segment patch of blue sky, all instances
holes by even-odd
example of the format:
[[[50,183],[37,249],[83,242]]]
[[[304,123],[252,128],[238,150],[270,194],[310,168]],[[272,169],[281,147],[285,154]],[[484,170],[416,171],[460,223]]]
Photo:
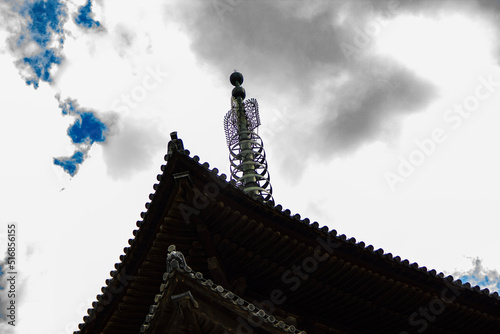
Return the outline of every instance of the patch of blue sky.
[[[33,2],[27,1],[25,2],[23,7],[20,8],[20,13],[28,19],[28,24],[27,31],[20,37],[24,39],[26,34],[28,34],[31,40],[35,41],[40,47],[45,48],[51,42],[53,33],[58,34],[63,34],[63,26],[66,16],[66,6],[60,0],[38,0]]]
[[[461,276],[459,279],[464,283],[468,282],[472,285],[470,286],[476,286],[476,285],[482,288],[482,289],[487,288],[492,292],[496,291],[500,293],[500,281],[496,278],[491,279],[493,278],[488,277],[488,275],[483,275],[479,274],[480,275],[467,275]]]
[[[99,27],[101,22],[94,20],[93,16],[94,16],[91,10],[91,8],[92,4],[90,0],[88,0],[85,6],[80,6],[78,10],[78,12],[74,19],[76,24],[82,27],[90,29],[91,28]]]
[[[74,144],[89,144],[91,145],[95,142],[104,142],[108,131],[108,126],[98,118],[95,113],[84,108],[80,108],[77,101],[69,98],[61,102],[60,96],[56,94],[56,97],[59,101],[59,106],[63,115],[68,115],[75,116],[76,118],[75,122],[69,127],[67,132]]]
[[[70,157],[66,157],[54,158],[54,164],[60,166],[71,176],[77,175],[79,165],[83,163],[85,159],[85,154],[94,143],[101,143],[105,141],[108,130],[108,126],[103,122],[99,118],[94,112],[83,108],[80,108],[77,101],[69,98],[63,101],[58,94],[56,98],[59,102],[59,106],[63,115],[68,115],[73,116],[76,118],[74,123],[68,127],[67,133],[73,144],[78,145],[78,150]]]
[[[25,80],[28,85],[32,84],[34,88],[38,88],[40,80],[48,82],[52,81],[50,74],[50,70],[54,64],[60,64],[62,60],[52,49],[48,49],[30,57],[24,57],[23,62],[30,67],[35,77],[32,77]]]
[[[76,144],[88,143],[91,145],[95,142],[104,142],[106,138],[107,128],[106,124],[102,122],[91,112],[79,112],[80,117],[76,120],[74,124],[70,126],[68,130],[68,134],[72,140]]]
[[[77,113],[76,107],[74,101],[69,99],[63,102],[60,102],[59,107],[61,108],[63,116],[64,115],[71,115]],[[57,94],[56,97],[59,101],[60,98],[59,94],[58,96]]]
[[[66,172],[71,176],[74,176],[77,172],[79,168],[79,165],[83,163],[85,156],[84,152],[82,151],[77,151],[70,157],[66,157],[54,158],[53,160],[55,165],[61,166],[64,170]]]
[[[31,76],[25,80],[28,85],[33,85],[35,89],[38,88],[40,80],[48,82],[52,81],[50,72],[52,65],[61,63],[62,59],[58,52],[57,48],[51,47],[56,40],[61,46],[64,41],[64,31],[63,26],[67,16],[67,10],[66,6],[62,1],[56,0],[38,0],[34,1],[25,1],[22,6],[17,9],[21,15],[25,18],[27,24],[18,38],[17,45],[20,47],[29,42],[35,42],[38,46],[40,50],[37,54],[22,58],[21,62],[31,69]]]
[[[488,269],[482,266],[482,260],[478,258],[471,258],[473,266],[470,270],[463,272],[456,273],[455,276],[459,278],[464,284],[469,283],[473,287],[478,286],[482,289],[487,289],[491,292],[500,292],[500,275],[497,270]]]
[[[2,268],[2,266],[0,263],[0,279],[4,274],[4,272]],[[0,290],[4,290],[4,287],[0,285]]]

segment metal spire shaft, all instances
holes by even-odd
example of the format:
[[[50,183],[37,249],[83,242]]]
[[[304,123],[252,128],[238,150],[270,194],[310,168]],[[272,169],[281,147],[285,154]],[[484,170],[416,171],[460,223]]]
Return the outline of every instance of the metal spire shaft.
[[[244,192],[253,196],[260,196],[266,201],[273,202],[272,195],[272,191],[265,153],[263,146],[262,140],[254,130],[260,125],[260,121],[258,109],[258,102],[254,99],[244,100],[246,95],[244,88],[240,86],[243,82],[243,77],[240,73],[235,71],[230,77],[230,81],[235,87],[232,92],[231,103],[231,108],[224,118],[224,123],[227,143],[230,151],[231,173],[231,178],[242,188]]]
[[[254,152],[252,148],[252,142],[248,128],[248,121],[245,111],[242,97],[233,98],[238,106],[236,106],[238,127],[238,137],[241,147],[241,159],[242,161],[241,166],[243,173],[243,183],[248,192],[254,194],[258,194],[258,186],[255,171]]]

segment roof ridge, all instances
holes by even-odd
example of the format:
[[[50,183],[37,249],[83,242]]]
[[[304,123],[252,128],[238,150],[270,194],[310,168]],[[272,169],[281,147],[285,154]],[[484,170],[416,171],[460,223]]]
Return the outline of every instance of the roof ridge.
[[[272,205],[274,204],[246,195],[272,208],[279,213],[284,215],[323,233],[332,235],[333,237],[346,243],[349,243],[373,254],[378,254],[381,258],[394,261],[416,271],[422,272],[431,276],[445,280],[461,288],[465,288],[476,293],[490,297],[497,300],[500,300],[500,296],[498,292],[490,292],[488,288],[481,289],[481,287],[477,285],[473,286],[468,282],[464,283],[459,279],[454,279],[452,275],[445,276],[443,272],[438,273],[435,269],[428,270],[426,266],[421,266],[416,262],[412,262],[408,259],[403,259],[399,256],[395,256],[391,253],[385,253],[383,249],[379,248],[375,250],[374,246],[370,244],[365,247],[366,243],[362,241],[356,242],[356,238],[353,237],[349,238],[344,234],[338,235],[338,232],[334,229],[330,230],[328,226],[319,227],[319,223],[316,221],[311,222],[309,218],[301,219],[301,215],[297,213],[293,215],[292,214],[290,209],[284,209],[283,205],[279,204]],[[220,178],[227,183],[236,187],[234,180],[226,181],[226,174],[218,174],[219,170],[215,167],[211,170],[208,162],[200,163],[200,157],[196,155],[193,157],[189,156],[189,151],[183,155],[185,155],[212,174]],[[447,279],[451,276],[451,280]]]

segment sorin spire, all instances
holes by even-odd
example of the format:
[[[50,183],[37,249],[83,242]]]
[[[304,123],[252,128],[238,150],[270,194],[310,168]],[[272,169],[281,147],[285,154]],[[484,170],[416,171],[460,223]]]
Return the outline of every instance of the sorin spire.
[[[252,98],[244,101],[246,95],[245,90],[241,85],[243,82],[243,75],[236,71],[230,75],[230,83],[236,87],[232,90],[231,104],[231,108],[224,118],[224,125],[226,138],[230,153],[229,157],[230,161],[231,178],[236,181],[237,185],[242,186],[245,193],[256,196],[260,196],[266,201],[273,202],[272,195],[272,191],[265,153],[262,140],[254,130],[260,125],[259,113],[257,100]]]

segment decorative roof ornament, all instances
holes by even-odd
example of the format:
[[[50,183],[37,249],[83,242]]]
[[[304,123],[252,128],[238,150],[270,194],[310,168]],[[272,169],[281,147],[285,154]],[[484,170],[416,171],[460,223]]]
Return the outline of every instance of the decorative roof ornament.
[[[170,133],[171,139],[168,144],[167,149],[167,154],[165,158],[168,161],[172,156],[175,151],[177,151],[181,153],[187,153],[188,151],[184,149],[183,141],[177,137],[177,132],[172,132]]]
[[[231,108],[224,118],[224,125],[227,144],[230,152],[229,156],[230,164],[231,178],[236,181],[237,185],[242,187],[244,192],[253,196],[260,196],[264,201],[273,203],[272,192],[266,157],[263,145],[263,141],[255,131],[260,124],[260,120],[257,100],[252,98],[244,101],[246,94],[245,90],[241,85],[243,82],[243,75],[236,71],[231,74],[230,79],[231,84],[236,87],[232,90],[231,104]]]
[[[180,252],[176,250],[176,246],[171,244],[168,248],[168,252],[166,262],[167,271],[165,272],[169,275],[172,275],[175,269],[181,269],[189,273],[193,270],[187,265],[184,255]]]

